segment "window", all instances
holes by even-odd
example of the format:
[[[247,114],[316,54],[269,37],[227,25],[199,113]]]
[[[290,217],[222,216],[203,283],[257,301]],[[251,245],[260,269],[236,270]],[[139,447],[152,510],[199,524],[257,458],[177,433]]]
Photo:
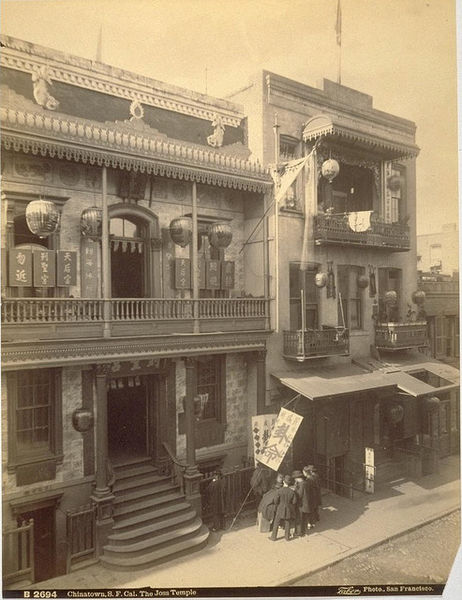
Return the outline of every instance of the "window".
[[[317,267],[310,266],[305,270],[300,270],[300,263],[289,263],[289,292],[290,296],[289,300],[290,306],[290,329],[293,331],[302,329],[302,303],[304,299],[304,307],[305,329],[318,329],[318,290],[315,284],[315,278],[317,271]]]
[[[373,210],[377,193],[375,184],[373,171],[368,168],[347,164],[342,162],[337,177],[330,183],[323,177],[319,177],[318,198],[320,208],[324,211],[331,209],[333,213],[341,213],[368,210]]]
[[[441,271],[442,267],[442,248],[441,244],[434,244],[430,246],[430,266],[431,270]]]
[[[223,413],[222,406],[223,395],[222,385],[223,359],[220,357],[215,357],[204,360],[199,359],[197,363],[197,383],[196,387],[197,397],[196,413],[200,420],[212,419],[222,420]]]
[[[357,330],[362,329],[363,324],[362,313],[362,297],[363,291],[358,285],[357,281],[359,276],[364,274],[364,268],[355,266],[345,265],[338,266],[338,319],[339,325],[343,325],[351,330]]]
[[[9,449],[9,467],[34,462],[53,457],[58,457],[62,451],[61,410],[61,369],[38,369],[8,373]]]
[[[401,293],[402,272],[401,269],[387,268],[378,268],[378,292],[379,314],[379,322],[400,322],[399,304]],[[396,292],[397,298],[397,304],[392,306],[385,303],[385,296],[387,291],[392,291]]]

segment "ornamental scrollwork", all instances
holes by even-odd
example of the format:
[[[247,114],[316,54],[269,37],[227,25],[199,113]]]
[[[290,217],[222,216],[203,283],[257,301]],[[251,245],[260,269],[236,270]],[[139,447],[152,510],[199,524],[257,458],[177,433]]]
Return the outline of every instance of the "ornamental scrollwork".
[[[50,93],[48,87],[52,85],[50,73],[46,66],[40,66],[32,73],[33,91],[34,98],[39,105],[49,110],[56,110],[59,105],[59,101],[54,98]]]

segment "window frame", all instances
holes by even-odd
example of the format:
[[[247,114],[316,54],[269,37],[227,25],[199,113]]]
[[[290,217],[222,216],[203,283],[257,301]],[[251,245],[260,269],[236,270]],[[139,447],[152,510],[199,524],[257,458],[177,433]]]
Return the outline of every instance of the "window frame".
[[[213,384],[216,390],[217,397],[215,401],[215,416],[200,418],[196,419],[198,423],[215,422],[225,424],[226,422],[226,357],[222,355],[214,355],[211,357],[198,358],[196,362],[194,388],[196,397],[200,393],[199,389],[201,385],[208,385],[199,383],[201,365],[205,365],[213,361],[215,363],[214,367],[217,381]]]
[[[314,281],[315,276],[318,271],[318,265],[309,264],[304,272],[303,281],[300,268],[300,263],[296,262],[289,262],[289,327],[290,331],[297,331],[301,330],[301,292],[302,288],[304,292],[305,304],[304,310],[305,314],[305,326],[307,327],[309,311],[314,311],[314,325],[313,329],[319,329],[319,293]],[[292,296],[293,285],[291,283],[292,274],[296,269],[298,272],[298,280],[297,284],[298,296]],[[313,289],[316,301],[312,302],[312,296],[307,293],[310,287],[307,278],[309,272],[313,277]],[[297,306],[297,322],[293,323],[292,308],[293,304]],[[300,325],[299,327],[294,325]]]
[[[356,282],[358,277],[365,274],[365,267],[354,265],[338,265],[337,269],[338,289],[338,301],[337,308],[339,325],[343,326],[351,331],[364,331],[364,290],[357,285],[355,287],[356,296],[352,296],[352,275],[356,272]],[[352,302],[357,306],[357,312],[359,319],[359,326],[352,328],[351,321],[351,312]],[[346,298],[341,287],[346,280]],[[342,322],[342,313],[341,306],[342,304],[345,323]]]
[[[33,449],[25,451],[21,449],[18,440],[18,421],[17,416],[19,387],[19,378],[24,376],[25,371],[13,371],[6,374],[7,379],[8,407],[8,472],[14,472],[16,467],[41,462],[45,460],[54,460],[61,463],[63,459],[62,424],[62,368],[47,368],[39,371],[48,371],[51,380],[49,404],[50,408],[49,423],[49,441],[47,447]],[[28,372],[36,373],[40,370],[32,369]]]

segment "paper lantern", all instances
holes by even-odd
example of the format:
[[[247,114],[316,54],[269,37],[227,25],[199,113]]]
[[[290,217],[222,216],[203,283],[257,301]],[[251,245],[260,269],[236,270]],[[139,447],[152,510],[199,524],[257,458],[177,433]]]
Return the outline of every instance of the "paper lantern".
[[[337,176],[340,170],[339,164],[336,160],[332,159],[328,159],[323,162],[321,169],[322,174],[331,184],[333,179]]]
[[[389,410],[389,415],[392,422],[392,423],[396,424],[402,421],[404,416],[404,411],[403,407],[399,404],[394,404],[396,405],[391,406]]]
[[[173,242],[181,247],[185,247],[191,242],[192,236],[192,219],[183,216],[173,219],[170,223],[169,229],[171,238]]]
[[[84,210],[81,215],[80,224],[81,235],[95,240],[101,237],[102,233],[102,209],[97,207],[89,207]]]
[[[393,175],[387,178],[387,186],[390,191],[395,192],[399,191],[401,186],[401,179],[398,175]]]
[[[357,285],[360,289],[364,289],[368,287],[369,283],[369,278],[365,275],[359,275],[357,279]]]
[[[326,286],[327,280],[327,274],[323,272],[319,272],[321,273],[316,273],[315,278],[315,284],[318,288],[322,288]]]
[[[394,306],[397,304],[398,300],[397,292],[393,290],[390,290],[385,293],[384,298],[385,304],[389,306]]]
[[[55,204],[51,201],[40,199],[29,202],[27,206],[25,212],[26,221],[30,231],[35,235],[41,238],[45,238],[54,233],[55,233],[58,228],[60,220],[60,213]]]
[[[211,245],[215,248],[224,248],[228,247],[231,242],[232,238],[232,230],[230,224],[227,222],[216,222],[210,225],[208,233],[208,238]]]
[[[72,423],[75,430],[82,433],[89,431],[93,427],[94,423],[94,417],[93,412],[89,409],[79,408],[73,411],[72,418]]]
[[[414,291],[412,295],[412,300],[414,304],[419,305],[423,305],[425,302],[426,296],[424,291],[418,290],[419,291]]]
[[[426,410],[430,412],[438,409],[440,404],[440,400],[437,396],[433,396],[425,399],[425,406]]]

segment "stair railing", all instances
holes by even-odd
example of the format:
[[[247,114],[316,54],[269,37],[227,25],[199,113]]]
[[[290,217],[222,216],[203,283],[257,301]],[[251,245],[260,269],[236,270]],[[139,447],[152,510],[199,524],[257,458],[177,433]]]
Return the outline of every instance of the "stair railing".
[[[166,474],[170,475],[172,483],[181,485],[180,486],[181,493],[184,493],[184,474],[188,466],[188,465],[178,460],[178,459],[167,442],[162,442],[162,445],[166,453],[167,457],[165,465],[165,470]]]

